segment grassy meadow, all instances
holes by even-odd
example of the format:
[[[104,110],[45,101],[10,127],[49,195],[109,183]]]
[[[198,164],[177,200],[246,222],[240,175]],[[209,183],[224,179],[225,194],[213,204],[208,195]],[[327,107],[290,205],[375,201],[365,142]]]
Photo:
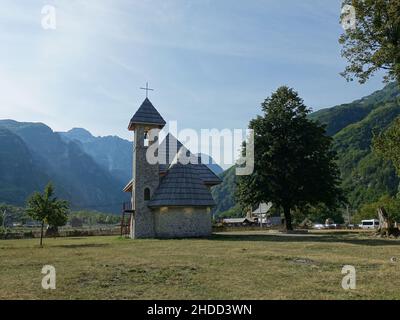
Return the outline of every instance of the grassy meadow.
[[[104,237],[58,238],[44,240],[44,248],[38,248],[38,239],[0,241],[0,299],[399,299],[400,241],[372,238],[368,233],[338,232],[317,232],[306,235],[282,235],[254,232],[216,234],[208,239],[158,240],[137,240],[125,239],[114,236]],[[54,265],[57,273],[57,289],[44,291],[41,286],[42,277],[41,270],[45,264]],[[357,272],[357,290],[345,291],[341,286],[343,265],[354,265]]]

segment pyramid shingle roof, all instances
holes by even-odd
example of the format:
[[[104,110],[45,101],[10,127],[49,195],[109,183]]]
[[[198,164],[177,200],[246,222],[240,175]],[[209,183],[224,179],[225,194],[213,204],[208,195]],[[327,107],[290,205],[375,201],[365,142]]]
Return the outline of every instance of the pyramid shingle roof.
[[[150,207],[173,206],[190,206],[194,207],[215,206],[215,203],[209,190],[199,176],[196,167],[198,165],[190,164],[182,164],[178,162],[171,165],[166,174],[161,180],[159,186],[148,205]]]
[[[136,123],[137,124],[147,124],[156,125],[161,127],[165,126],[166,122],[165,121],[160,114],[153,105],[147,97],[134,115],[130,121],[128,129],[132,131]]]

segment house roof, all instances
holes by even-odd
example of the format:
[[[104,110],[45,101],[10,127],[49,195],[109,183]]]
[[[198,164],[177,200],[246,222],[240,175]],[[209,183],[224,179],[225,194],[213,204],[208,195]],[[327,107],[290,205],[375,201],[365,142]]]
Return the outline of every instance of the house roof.
[[[171,165],[166,174],[161,180],[159,185],[148,205],[150,207],[173,206],[194,206],[205,207],[215,206],[215,203],[210,192],[202,180],[199,176],[194,164],[183,164],[178,162]]]
[[[250,219],[246,218],[225,218],[227,219],[223,219],[223,223],[229,224],[233,224],[246,223],[254,223],[254,221]]]
[[[166,122],[165,121],[160,114],[153,105],[148,98],[146,98],[141,105],[130,121],[128,128],[130,130],[134,130],[135,125],[138,124],[147,124],[154,125],[162,127],[165,126]]]
[[[273,205],[270,201],[269,203],[260,203],[258,207],[253,211],[251,212],[254,214],[261,214],[259,213],[265,214],[269,212]]]
[[[123,188],[123,192],[132,192],[133,188],[133,179],[131,179],[127,185]]]

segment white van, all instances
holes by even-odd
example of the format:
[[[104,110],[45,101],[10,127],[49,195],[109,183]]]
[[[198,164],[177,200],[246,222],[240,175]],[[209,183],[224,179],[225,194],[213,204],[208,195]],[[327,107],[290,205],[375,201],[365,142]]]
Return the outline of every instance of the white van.
[[[360,227],[363,229],[375,229],[379,228],[379,220],[375,219],[370,219],[372,220],[362,220],[361,223]]]

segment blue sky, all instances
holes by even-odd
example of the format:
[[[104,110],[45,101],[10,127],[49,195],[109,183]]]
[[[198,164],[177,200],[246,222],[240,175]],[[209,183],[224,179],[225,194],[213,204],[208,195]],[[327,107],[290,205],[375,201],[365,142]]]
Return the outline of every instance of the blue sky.
[[[126,128],[130,118],[139,106],[146,94],[138,89],[148,81],[156,91],[150,94],[150,99],[166,120],[177,120],[180,128],[246,128],[250,119],[260,112],[260,103],[281,85],[288,85],[296,89],[309,107],[315,110],[354,100],[383,87],[379,76],[365,85],[347,82],[339,75],[346,63],[340,56],[340,47],[337,40],[342,31],[339,21],[341,0],[255,0],[251,1],[217,0],[161,0],[157,1],[115,0],[30,0],[3,0],[0,9],[0,38],[2,45],[0,52],[0,117],[24,121],[44,122],[57,131],[67,130],[73,127],[84,127],[96,135],[115,135],[132,138]],[[56,6],[57,30],[44,30],[41,26],[43,5]]]

